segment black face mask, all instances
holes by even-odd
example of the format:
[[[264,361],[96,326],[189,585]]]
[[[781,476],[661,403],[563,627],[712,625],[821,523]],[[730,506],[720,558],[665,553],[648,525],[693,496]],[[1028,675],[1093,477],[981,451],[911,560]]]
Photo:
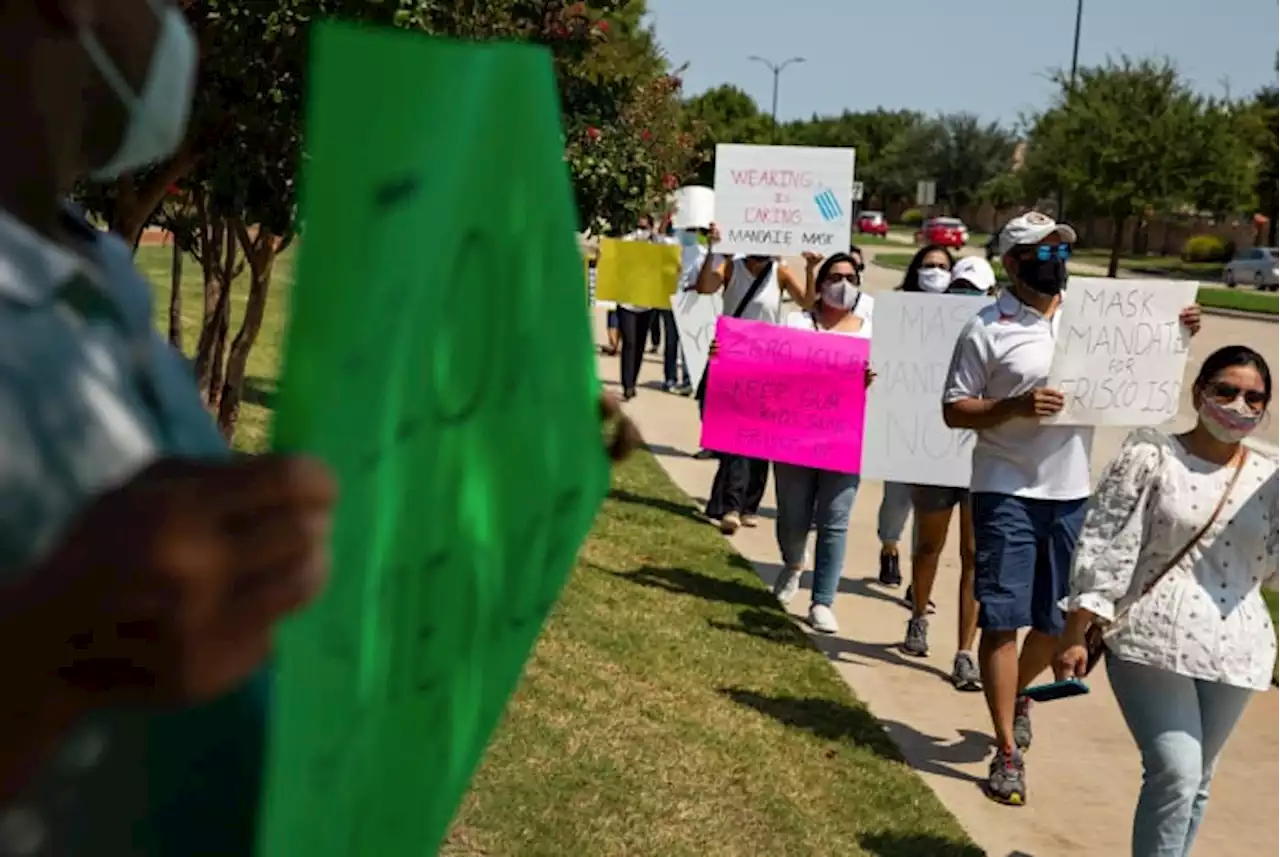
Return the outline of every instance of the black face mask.
[[[1018,279],[1032,290],[1047,296],[1057,295],[1064,289],[1067,277],[1066,262],[1060,259],[1040,260],[1036,258],[1019,260],[1017,268]]]

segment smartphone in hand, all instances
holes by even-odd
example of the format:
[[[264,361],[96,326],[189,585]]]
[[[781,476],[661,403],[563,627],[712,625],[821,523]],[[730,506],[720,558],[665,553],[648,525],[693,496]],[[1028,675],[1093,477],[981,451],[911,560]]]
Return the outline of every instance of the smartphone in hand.
[[[1073,697],[1089,693],[1089,687],[1077,677],[1045,684],[1030,686],[1024,691],[1023,695],[1035,702],[1046,702]]]

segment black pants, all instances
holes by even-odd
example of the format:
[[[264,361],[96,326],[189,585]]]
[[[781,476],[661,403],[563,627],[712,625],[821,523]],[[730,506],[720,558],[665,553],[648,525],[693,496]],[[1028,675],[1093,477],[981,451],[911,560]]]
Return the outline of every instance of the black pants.
[[[769,466],[768,461],[721,453],[719,457],[719,466],[711,488],[706,511],[708,518],[718,519],[730,512],[736,512],[742,515],[757,515],[766,488]]]
[[[655,313],[650,309],[634,311],[619,307],[618,312],[619,326],[621,338],[621,374],[620,381],[625,393],[634,392],[643,358],[645,344]]]
[[[656,351],[660,345],[660,340],[663,330],[663,324],[661,317],[662,310],[655,310],[651,318],[650,323],[649,331],[651,338],[652,348]]]

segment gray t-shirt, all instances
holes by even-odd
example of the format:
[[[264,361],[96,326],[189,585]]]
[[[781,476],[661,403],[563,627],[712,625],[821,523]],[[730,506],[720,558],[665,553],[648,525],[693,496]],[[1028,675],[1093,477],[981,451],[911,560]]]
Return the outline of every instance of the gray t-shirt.
[[[154,332],[150,284],[135,270],[129,249],[115,237],[98,231],[73,212],[65,213],[66,228],[83,241],[77,253],[57,245],[0,210],[0,490],[0,575],[10,579],[30,572],[72,520],[95,496],[123,483],[161,455],[224,457],[228,450],[197,393],[188,363]],[[250,854],[257,806],[266,705],[266,680],[260,677],[245,688],[207,706],[174,713],[115,711],[98,714],[81,723],[46,763],[26,792],[0,809],[0,855],[42,857]]]

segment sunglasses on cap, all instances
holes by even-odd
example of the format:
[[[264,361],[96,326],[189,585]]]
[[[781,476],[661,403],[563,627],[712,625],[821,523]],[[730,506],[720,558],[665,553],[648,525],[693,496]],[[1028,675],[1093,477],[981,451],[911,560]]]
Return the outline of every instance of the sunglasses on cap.
[[[1067,261],[1071,256],[1071,246],[1066,243],[1061,243],[1057,245],[1038,245],[1034,246],[1034,257],[1039,261],[1044,262],[1056,259],[1062,261]]]
[[[1254,389],[1244,389],[1236,385],[1224,382],[1211,382],[1205,386],[1205,393],[1220,404],[1229,404],[1234,402],[1242,396],[1246,405],[1257,412],[1265,408],[1267,402],[1265,392]]]

